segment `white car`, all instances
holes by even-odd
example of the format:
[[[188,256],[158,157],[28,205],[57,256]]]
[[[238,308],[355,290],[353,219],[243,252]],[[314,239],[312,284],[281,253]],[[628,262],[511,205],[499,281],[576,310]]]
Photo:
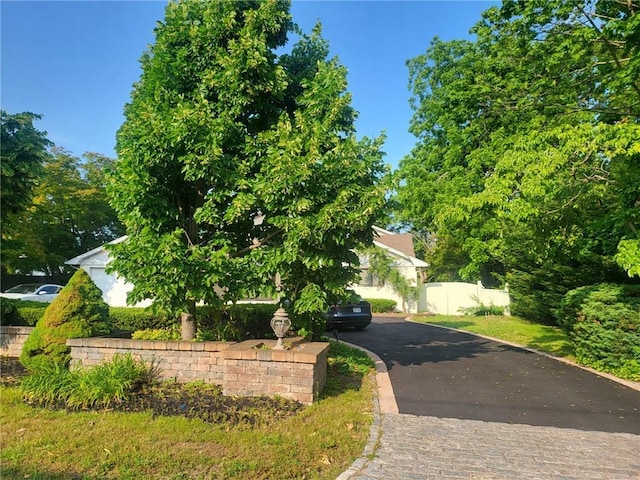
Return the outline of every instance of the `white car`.
[[[0,294],[1,297],[5,298],[22,300],[27,301],[33,301],[49,303],[53,301],[63,287],[55,284],[21,284],[7,290]]]

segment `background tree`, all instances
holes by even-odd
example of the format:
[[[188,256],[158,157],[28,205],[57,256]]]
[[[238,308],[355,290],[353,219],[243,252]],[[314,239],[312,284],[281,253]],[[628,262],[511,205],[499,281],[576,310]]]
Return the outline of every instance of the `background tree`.
[[[0,114],[1,119],[0,136],[0,183],[2,187],[0,191],[0,226],[2,231],[1,268],[3,274],[11,269],[9,264],[15,257],[15,250],[18,246],[14,237],[13,229],[19,221],[19,216],[24,213],[31,203],[34,189],[43,172],[43,164],[49,156],[47,149],[51,143],[46,137],[46,133],[36,129],[32,124],[42,116],[27,112],[12,115],[2,110]]]
[[[509,281],[515,301],[513,312],[550,322],[563,293],[576,286],[609,280],[620,281],[624,278],[614,259],[618,248],[638,240],[640,129],[639,44],[636,2],[534,0],[527,2],[508,1],[486,11],[474,30],[476,41],[433,41],[426,54],[409,61],[415,113],[410,127],[419,140],[411,155],[401,162],[398,200],[402,206],[400,217],[443,242],[461,245],[467,260],[459,275],[469,280],[481,277],[484,283]]]
[[[310,37],[303,35],[289,53],[278,55],[292,29],[288,0],[269,0],[261,2],[177,2],[168,4],[164,20],[156,30],[156,40],[142,59],[142,75],[125,110],[126,119],[117,136],[118,160],[109,184],[112,203],[127,228],[128,240],[112,247],[112,268],[135,285],[129,300],[153,299],[155,306],[174,313],[183,312],[183,337],[188,338],[195,330],[195,302],[218,306],[257,294],[287,297],[298,326],[318,331],[327,301],[344,293],[344,285],[358,275],[357,258],[352,249],[372,242],[372,225],[385,200],[385,187],[378,182],[383,173],[379,140],[355,139],[354,114],[346,88],[346,71],[336,59],[327,60],[328,48],[317,27]]]
[[[42,173],[42,165],[48,157],[47,148],[52,144],[46,137],[46,132],[40,131],[35,128],[33,123],[41,118],[41,115],[26,112],[12,115],[2,110],[0,114],[1,118],[0,161],[1,185],[0,200],[2,204],[1,215],[3,226],[9,216],[18,214],[28,207],[31,201],[33,190]]]
[[[109,205],[105,189],[105,171],[114,161],[102,155],[94,153],[85,153],[81,159],[60,148],[53,147],[42,168],[42,176],[34,190],[31,204],[2,232],[11,239],[5,243],[3,238],[3,266],[11,272],[19,271],[23,273],[42,271],[51,277],[71,275],[65,261],[116,238],[124,232],[115,212]]]

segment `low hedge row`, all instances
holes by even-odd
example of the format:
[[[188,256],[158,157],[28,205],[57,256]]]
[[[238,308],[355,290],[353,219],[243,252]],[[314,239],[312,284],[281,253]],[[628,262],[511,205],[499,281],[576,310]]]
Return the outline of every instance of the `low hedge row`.
[[[396,301],[387,299],[371,299],[369,298],[365,300],[371,304],[371,308],[373,313],[391,313],[396,311],[397,303]]]
[[[279,305],[272,304],[235,304],[223,310],[207,306],[197,306],[197,335],[199,340],[222,341],[241,341],[253,338],[270,338],[274,336],[270,325],[270,321]],[[171,316],[155,314],[149,310],[141,308],[119,307],[110,307],[110,314],[115,328],[132,332],[144,330],[153,335],[153,331],[164,330],[163,336],[180,323],[179,319]]]
[[[270,326],[270,321],[278,306],[273,304],[237,304],[222,310],[206,306],[198,307],[197,311],[199,336],[203,339],[221,341],[240,341],[252,338],[269,338],[274,336]],[[179,319],[172,316],[155,313],[148,309],[128,307],[110,307],[109,312],[111,320],[115,329],[123,331],[155,330],[168,329],[172,326],[179,325]],[[0,323],[6,325],[34,326],[43,315],[46,308],[49,304],[45,303],[3,299],[1,312]]]
[[[49,304],[40,302],[26,301],[17,300],[2,298],[0,312],[0,324],[5,325],[34,326],[43,315],[46,308]]]
[[[579,288],[566,293],[557,314],[558,322],[571,336],[578,361],[583,364],[630,380],[640,381],[640,285],[599,284]]]

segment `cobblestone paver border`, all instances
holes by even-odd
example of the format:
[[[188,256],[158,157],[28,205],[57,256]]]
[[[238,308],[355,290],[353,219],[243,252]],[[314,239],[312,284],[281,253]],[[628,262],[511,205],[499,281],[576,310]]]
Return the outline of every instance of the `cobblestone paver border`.
[[[479,480],[640,480],[640,435],[598,432],[523,425],[519,425],[396,414],[387,414],[382,416],[381,427],[383,432],[374,458],[358,473],[347,478],[354,480],[430,480],[452,480],[456,479]]]

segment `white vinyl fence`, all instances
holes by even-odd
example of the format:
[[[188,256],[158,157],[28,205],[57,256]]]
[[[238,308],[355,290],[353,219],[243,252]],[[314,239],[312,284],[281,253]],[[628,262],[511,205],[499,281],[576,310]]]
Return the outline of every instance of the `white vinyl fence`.
[[[438,282],[423,284],[419,297],[419,311],[447,315],[457,315],[462,314],[462,309],[483,305],[488,306],[492,305],[496,306],[505,307],[505,315],[509,314],[510,299],[508,287],[507,285],[504,290],[494,289],[487,289],[483,287],[480,281],[475,284],[459,282]]]

